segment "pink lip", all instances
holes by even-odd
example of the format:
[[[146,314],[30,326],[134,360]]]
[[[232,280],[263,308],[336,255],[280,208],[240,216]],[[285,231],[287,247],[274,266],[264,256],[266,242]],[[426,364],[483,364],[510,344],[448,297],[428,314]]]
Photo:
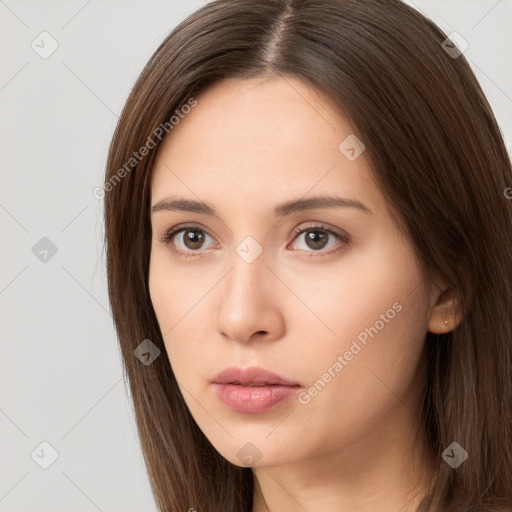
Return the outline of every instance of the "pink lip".
[[[246,369],[231,367],[224,370],[212,381],[219,399],[231,409],[238,412],[255,413],[261,413],[269,410],[282,401],[296,394],[300,384],[288,380],[274,373],[258,367],[251,367]]]

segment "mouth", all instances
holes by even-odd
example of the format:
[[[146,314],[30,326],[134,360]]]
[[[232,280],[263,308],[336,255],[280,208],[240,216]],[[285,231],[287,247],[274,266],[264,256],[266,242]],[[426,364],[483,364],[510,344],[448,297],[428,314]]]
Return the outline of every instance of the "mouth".
[[[267,412],[286,400],[296,395],[301,385],[274,373],[257,367],[243,368],[228,368],[221,372],[212,382],[219,400],[230,409],[237,412],[253,414]]]

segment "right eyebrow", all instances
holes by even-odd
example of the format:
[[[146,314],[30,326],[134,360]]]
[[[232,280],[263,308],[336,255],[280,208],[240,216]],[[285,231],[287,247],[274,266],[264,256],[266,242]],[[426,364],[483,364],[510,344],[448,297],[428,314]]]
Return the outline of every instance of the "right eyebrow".
[[[184,211],[202,214],[210,216],[217,215],[214,209],[202,201],[191,200],[180,198],[167,197],[159,201],[151,207],[151,212],[154,213],[161,211]]]

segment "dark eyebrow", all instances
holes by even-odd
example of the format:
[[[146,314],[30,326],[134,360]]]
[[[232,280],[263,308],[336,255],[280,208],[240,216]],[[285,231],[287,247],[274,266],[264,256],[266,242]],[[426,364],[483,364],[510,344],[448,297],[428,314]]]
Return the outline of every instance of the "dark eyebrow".
[[[317,196],[309,198],[289,201],[276,206],[274,212],[276,216],[285,216],[300,211],[312,209],[327,208],[337,208],[341,207],[348,208],[356,208],[368,214],[373,214],[373,212],[365,205],[359,201],[352,199],[336,196]]]
[[[274,209],[274,214],[279,217],[282,217],[296,212],[313,209],[345,207],[346,208],[355,208],[372,215],[374,214],[368,207],[359,201],[352,199],[336,196],[317,196],[312,198],[293,200],[277,205]],[[152,213],[163,211],[184,211],[213,216],[217,215],[216,210],[205,202],[180,198],[171,197],[163,199],[154,204],[151,208]]]

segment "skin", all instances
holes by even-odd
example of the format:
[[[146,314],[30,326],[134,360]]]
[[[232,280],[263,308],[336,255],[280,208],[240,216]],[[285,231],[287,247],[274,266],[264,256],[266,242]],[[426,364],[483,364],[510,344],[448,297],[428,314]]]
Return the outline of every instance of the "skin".
[[[172,195],[206,202],[217,210],[217,216],[170,210],[152,212],[153,237],[149,278],[150,294],[174,374],[194,419],[219,453],[236,466],[246,466],[236,454],[250,441],[260,457],[252,466],[255,479],[254,512],[286,510],[316,512],[414,511],[423,497],[431,465],[422,459],[414,435],[425,373],[424,341],[427,330],[439,333],[452,330],[458,321],[455,304],[441,282],[426,283],[413,251],[389,215],[388,204],[373,180],[364,152],[352,162],[337,147],[354,130],[326,96],[293,77],[219,82],[196,98],[199,104],[170,132],[160,148],[151,181],[151,205]],[[233,412],[219,401],[210,382],[225,366],[260,366],[302,385],[303,396],[349,348],[360,332],[371,326],[397,302],[402,309],[351,359],[306,405],[295,397],[262,414]],[[334,194],[363,202],[373,213],[347,207],[306,210],[281,218],[274,216],[274,206],[285,201]],[[294,228],[323,225],[350,238],[345,244],[329,234],[326,246],[308,244],[304,234],[292,235]],[[167,229],[188,222],[205,231],[203,243],[187,244],[181,232],[166,245],[161,240]],[[237,254],[237,245],[251,235],[263,251],[251,264]],[[189,258],[179,257],[171,247],[195,255]]]

